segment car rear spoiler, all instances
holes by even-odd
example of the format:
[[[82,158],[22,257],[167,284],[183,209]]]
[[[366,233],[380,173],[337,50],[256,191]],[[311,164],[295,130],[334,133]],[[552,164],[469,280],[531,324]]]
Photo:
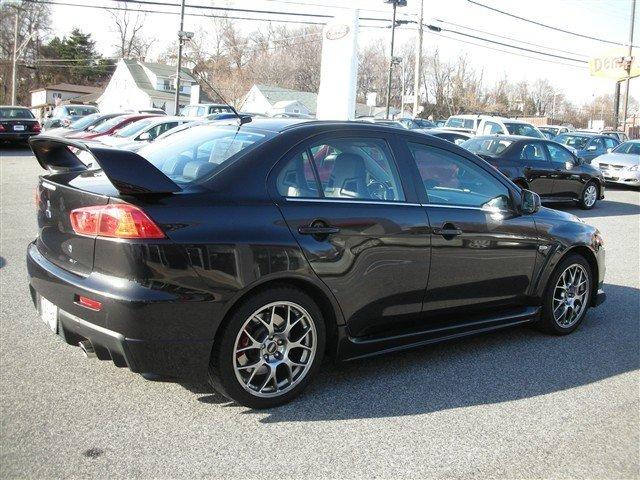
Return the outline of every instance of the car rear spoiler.
[[[161,171],[141,156],[134,152],[112,148],[100,145],[95,145],[50,135],[39,135],[29,138],[30,146],[42,168],[54,173],[73,172],[81,172],[88,169],[87,165],[77,155],[78,150],[88,152],[120,194],[127,195],[162,194],[180,192],[181,188]]]

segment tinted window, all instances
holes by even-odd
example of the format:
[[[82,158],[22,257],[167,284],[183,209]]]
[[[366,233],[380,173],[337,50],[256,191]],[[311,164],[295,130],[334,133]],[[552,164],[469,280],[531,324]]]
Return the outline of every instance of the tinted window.
[[[564,148],[560,146],[556,145],[552,143],[547,143],[547,147],[550,157],[553,162],[557,162],[562,163],[569,162],[574,163],[574,157]]]
[[[505,210],[509,209],[511,205],[509,191],[498,179],[471,161],[451,152],[420,144],[410,143],[409,147],[414,158],[417,166],[430,203],[434,204],[468,206],[500,209]]]
[[[473,153],[480,154],[492,155],[496,156],[500,154],[513,143],[513,141],[499,138],[476,137],[461,144],[462,147]]]
[[[596,146],[595,147],[597,151],[606,149],[605,148],[604,145],[604,140],[601,138],[594,138],[591,142],[587,148]]]
[[[306,149],[292,158],[279,174],[277,180],[277,187],[278,191],[282,196],[291,197],[318,198],[320,195],[318,188],[317,183],[310,158],[310,151]]]
[[[524,145],[521,151],[520,155],[520,159],[531,160],[537,160],[542,161],[546,160],[546,159],[542,145],[538,143],[530,143]]]
[[[34,117],[31,111],[25,108],[15,108],[12,107],[8,108],[0,108],[0,119],[33,119]]]
[[[338,138],[314,145],[310,149],[321,183],[323,195],[329,198],[339,198],[384,201],[401,201],[405,199],[397,171],[386,142],[379,139],[352,139]]]
[[[555,138],[556,143],[557,142],[564,145],[569,146],[577,150],[581,150],[585,148],[588,142],[589,138],[590,137],[574,135],[566,134],[562,134]]]

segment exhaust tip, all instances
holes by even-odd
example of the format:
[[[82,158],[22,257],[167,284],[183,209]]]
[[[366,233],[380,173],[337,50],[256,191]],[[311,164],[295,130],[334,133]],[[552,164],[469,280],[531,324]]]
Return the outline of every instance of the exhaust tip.
[[[96,354],[93,346],[90,341],[86,340],[78,342],[78,345],[81,349],[83,353],[86,358],[95,358]]]

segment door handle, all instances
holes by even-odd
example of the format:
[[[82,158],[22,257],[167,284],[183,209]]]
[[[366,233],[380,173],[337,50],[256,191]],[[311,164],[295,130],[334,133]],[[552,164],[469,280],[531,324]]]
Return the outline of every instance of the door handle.
[[[442,228],[434,228],[433,231],[434,234],[440,235],[447,240],[453,239],[453,238],[462,234],[462,230],[458,229],[454,224],[450,223],[445,223]]]
[[[316,226],[310,225],[312,226],[302,226],[298,228],[298,232],[303,235],[325,235],[336,234],[340,232],[340,228],[331,226]]]

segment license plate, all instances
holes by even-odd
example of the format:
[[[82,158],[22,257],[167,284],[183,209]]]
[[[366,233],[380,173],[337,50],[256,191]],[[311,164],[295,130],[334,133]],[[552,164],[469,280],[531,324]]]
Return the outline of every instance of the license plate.
[[[41,317],[45,324],[47,324],[51,330],[55,333],[57,333],[58,313],[58,307],[48,300],[42,297],[41,296],[40,305],[40,310]]]
[[[25,126],[23,125],[14,125],[13,130],[16,131],[23,131],[25,130]]]

